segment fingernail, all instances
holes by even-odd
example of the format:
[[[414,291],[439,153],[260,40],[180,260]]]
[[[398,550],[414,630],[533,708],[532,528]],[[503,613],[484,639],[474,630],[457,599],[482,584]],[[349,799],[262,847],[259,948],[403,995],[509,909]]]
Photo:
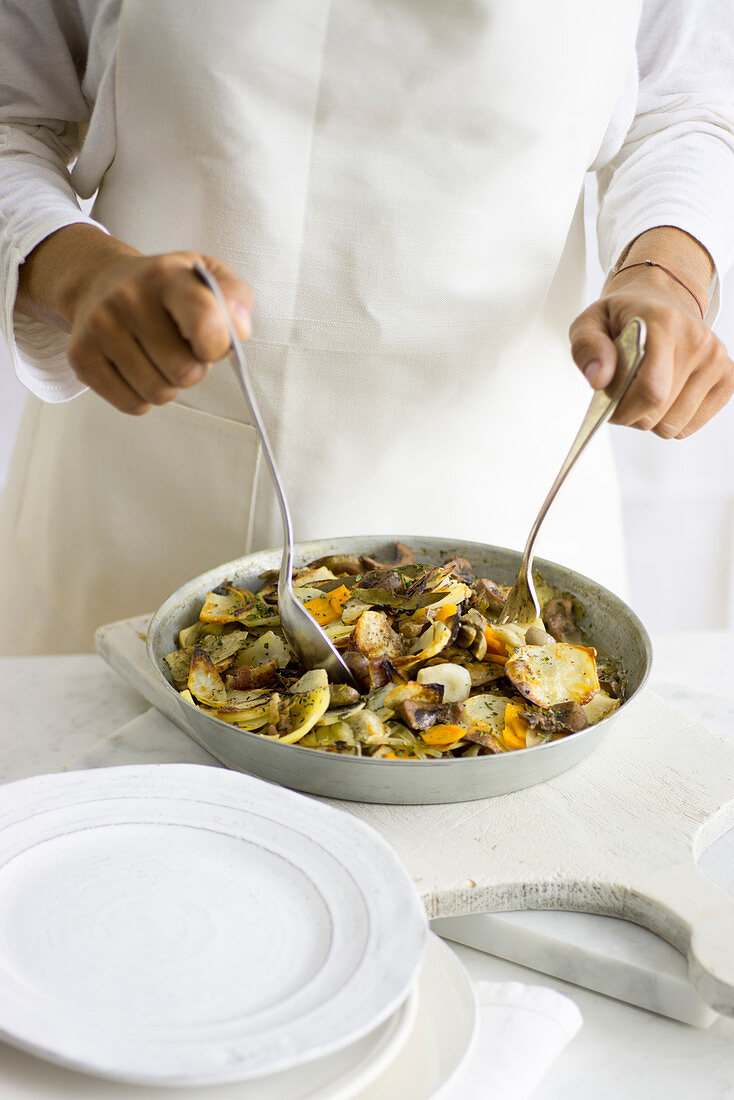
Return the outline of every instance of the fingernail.
[[[593,386],[600,380],[602,365],[601,361],[597,359],[592,359],[583,370],[583,373],[589,383]]]
[[[241,339],[248,339],[252,331],[252,321],[250,312],[245,306],[238,302],[233,304],[233,312],[235,317],[238,334]]]

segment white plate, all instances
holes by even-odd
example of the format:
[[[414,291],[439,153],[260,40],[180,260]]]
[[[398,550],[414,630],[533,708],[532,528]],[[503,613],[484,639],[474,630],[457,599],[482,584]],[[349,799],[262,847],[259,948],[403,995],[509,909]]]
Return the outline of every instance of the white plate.
[[[320,1058],[356,1042],[390,1017],[405,1000],[419,970],[426,934],[425,915],[412,883],[386,842],[354,817],[297,794],[238,773],[186,764],[135,766],[43,776],[10,784],[0,790],[0,1035],[48,1059],[104,1076],[141,1083],[190,1084],[259,1078]]]
[[[470,978],[454,951],[435,935],[430,935],[418,987],[419,993],[418,1008],[412,1029],[400,1052],[387,1069],[366,1088],[354,1095],[353,1100],[428,1100],[444,1093],[458,1069],[470,1055],[476,1031],[478,1011],[475,993]],[[320,1096],[308,1099],[323,1100]],[[331,1096],[329,1100],[342,1100]]]
[[[211,1087],[167,1090],[144,1089],[113,1081],[105,1081],[49,1064],[0,1042],[0,1092],[4,1100],[30,1100],[42,1096],[51,1100],[159,1100],[164,1096],[179,1096],[191,1100],[281,1100],[427,1100],[449,1081],[468,1053],[475,1029],[476,1008],[471,983],[457,956],[444,942],[431,934],[417,983],[407,1002],[388,1022],[345,1050],[310,1064],[249,1082],[219,1085],[214,1093]],[[382,1030],[394,1027],[392,1038],[386,1041]],[[382,1070],[379,1077],[366,1086]]]

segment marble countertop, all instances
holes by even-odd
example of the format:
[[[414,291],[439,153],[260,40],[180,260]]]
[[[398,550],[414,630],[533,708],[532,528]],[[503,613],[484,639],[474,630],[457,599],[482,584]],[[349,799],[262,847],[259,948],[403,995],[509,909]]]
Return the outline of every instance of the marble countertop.
[[[720,1018],[707,1030],[692,1028],[468,948],[452,945],[474,979],[513,980],[545,985],[566,993],[581,1007],[585,1025],[535,1093],[536,1100],[614,1100],[623,1095],[629,1100],[692,1100],[734,1100],[734,1020]],[[0,782],[73,767],[77,759],[124,724],[148,709],[148,704],[93,655],[0,659],[0,690],[4,751],[0,760]],[[654,638],[655,660],[651,688],[713,730],[734,739],[734,682],[730,673],[734,659],[734,632],[682,632]],[[46,1068],[43,1093],[24,1079],[27,1056],[0,1045],[0,1094],[23,1100],[69,1096],[53,1065]],[[140,1097],[161,1095],[157,1090],[140,1089]]]

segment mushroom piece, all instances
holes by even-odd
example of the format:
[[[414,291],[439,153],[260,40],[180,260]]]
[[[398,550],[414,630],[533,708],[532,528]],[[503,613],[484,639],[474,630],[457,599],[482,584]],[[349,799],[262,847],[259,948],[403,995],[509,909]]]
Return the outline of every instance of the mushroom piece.
[[[251,667],[247,665],[243,665],[227,676],[226,682],[229,689],[238,690],[244,690],[269,686],[273,683],[279,670],[278,660],[271,660],[257,666]]]
[[[367,555],[363,555],[360,560],[363,566],[369,569],[396,569],[408,565],[415,564],[415,554],[409,547],[398,541],[396,544],[396,552],[397,556],[395,560],[391,562],[381,562]]]
[[[358,702],[360,698],[359,692],[354,688],[347,684],[335,684],[329,683],[330,699],[330,707],[341,707],[350,705]]]
[[[510,591],[509,586],[501,586],[486,578],[481,578],[472,585],[474,596],[471,604],[480,612],[494,616],[498,616]]]
[[[580,704],[573,702],[556,704],[544,712],[535,711],[528,709],[521,709],[519,713],[532,729],[546,734],[561,733],[574,733],[586,728],[589,724],[584,708]]]
[[[417,699],[407,699],[395,708],[396,715],[411,729],[417,731],[424,730],[436,724],[458,725],[462,717],[463,709],[460,703],[431,703],[423,702]]]
[[[464,732],[464,740],[469,741],[482,746],[491,754],[498,754],[506,751],[499,739],[491,729],[486,726],[473,725]]]
[[[526,630],[525,637],[525,643],[528,645],[541,646],[549,643],[553,643],[556,639],[544,630],[536,626],[531,626]]]
[[[468,584],[473,584],[476,578],[471,563],[465,558],[460,556],[456,556],[443,563],[443,567],[450,570],[462,580]]]
[[[546,625],[549,632],[556,641],[571,644],[583,644],[583,638],[578,626],[574,613],[574,601],[572,597],[565,597],[561,596],[547,601],[542,609],[542,618]]]
[[[324,556],[309,563],[309,569],[317,569],[321,567],[325,567],[335,574],[359,575],[362,571],[362,566],[359,559],[356,556],[347,554],[334,554]]]
[[[478,661],[482,661],[487,652],[487,641],[485,633],[489,624],[485,618],[475,608],[471,608],[462,616],[459,629],[456,634],[456,644],[468,648]],[[462,639],[468,639],[465,643]]]

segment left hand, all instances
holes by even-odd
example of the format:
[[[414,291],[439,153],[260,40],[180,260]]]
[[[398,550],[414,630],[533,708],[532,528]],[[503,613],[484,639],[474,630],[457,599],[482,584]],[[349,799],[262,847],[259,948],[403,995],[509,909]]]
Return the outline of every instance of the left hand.
[[[633,383],[611,419],[614,423],[650,431],[664,439],[684,439],[700,429],[726,404],[734,392],[734,366],[723,344],[702,321],[695,303],[687,291],[658,268],[637,267],[618,273],[607,285],[601,297],[581,314],[570,327],[571,350],[574,359],[594,390],[604,389],[612,382],[616,367],[616,351],[613,341],[633,317],[641,316],[647,324],[647,342],[645,358]]]

